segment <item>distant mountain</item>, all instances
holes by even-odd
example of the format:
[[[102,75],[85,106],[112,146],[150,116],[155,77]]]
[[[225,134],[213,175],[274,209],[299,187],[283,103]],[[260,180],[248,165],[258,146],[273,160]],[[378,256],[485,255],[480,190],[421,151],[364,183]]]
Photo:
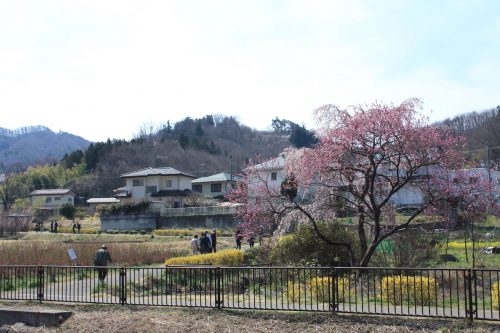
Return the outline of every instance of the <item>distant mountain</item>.
[[[52,162],[57,162],[67,153],[79,149],[85,149],[89,146],[90,142],[78,136],[63,132],[55,133],[48,128],[43,126],[32,126],[11,130],[0,127],[0,172],[7,171],[22,170],[33,164]]]

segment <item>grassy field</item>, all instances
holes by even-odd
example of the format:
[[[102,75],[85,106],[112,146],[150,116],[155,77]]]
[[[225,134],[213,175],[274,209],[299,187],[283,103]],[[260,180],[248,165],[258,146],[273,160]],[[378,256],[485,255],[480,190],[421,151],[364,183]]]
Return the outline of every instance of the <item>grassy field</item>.
[[[452,320],[350,315],[333,315],[329,313],[305,313],[270,311],[195,309],[184,309],[165,307],[154,307],[90,305],[54,305],[30,303],[4,303],[10,308],[14,308],[35,310],[48,309],[67,310],[75,313],[59,327],[53,328],[41,328],[30,327],[19,324],[9,327],[4,327],[4,332],[186,332],[204,332],[208,333],[223,332],[301,332],[305,333],[322,332],[340,333],[341,332],[373,333],[384,332],[476,332],[480,333],[493,332],[498,332],[500,325],[492,323],[476,322],[473,327],[467,328],[464,320]]]

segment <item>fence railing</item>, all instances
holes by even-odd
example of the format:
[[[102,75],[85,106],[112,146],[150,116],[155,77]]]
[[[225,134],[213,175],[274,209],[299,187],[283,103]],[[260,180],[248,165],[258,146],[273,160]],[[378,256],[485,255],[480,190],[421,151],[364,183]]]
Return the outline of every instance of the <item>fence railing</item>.
[[[457,318],[500,320],[500,270],[480,269],[341,268],[325,267],[248,267],[172,266],[152,268],[131,268],[75,266],[0,266],[0,299],[143,305],[222,308],[320,311],[390,315]]]
[[[236,207],[212,206],[207,206],[205,207],[200,207],[178,208],[163,208],[159,211],[161,216],[190,216],[211,215],[232,215],[236,214]]]

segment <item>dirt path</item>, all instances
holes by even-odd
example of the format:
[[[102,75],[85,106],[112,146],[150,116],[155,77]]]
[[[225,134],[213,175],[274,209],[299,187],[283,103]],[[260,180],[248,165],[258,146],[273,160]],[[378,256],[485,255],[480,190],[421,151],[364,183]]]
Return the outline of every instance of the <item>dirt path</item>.
[[[187,309],[156,307],[89,305],[43,305],[12,302],[4,302],[3,305],[19,308],[27,308],[31,309],[44,308],[61,309],[73,311],[74,315],[58,328],[33,328],[18,324],[13,327],[4,327],[4,332],[207,332],[301,332],[305,333],[318,332],[354,332],[358,333],[381,332],[500,332],[500,325],[491,323],[475,323],[473,328],[467,328],[464,320],[445,320],[371,316],[318,314],[271,311],[251,311],[200,309]]]

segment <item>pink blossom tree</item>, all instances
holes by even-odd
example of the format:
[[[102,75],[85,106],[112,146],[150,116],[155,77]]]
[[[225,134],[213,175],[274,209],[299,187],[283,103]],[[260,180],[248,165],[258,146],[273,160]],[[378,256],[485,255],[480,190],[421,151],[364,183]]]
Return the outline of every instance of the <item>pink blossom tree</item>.
[[[421,103],[418,99],[410,99],[398,105],[375,103],[368,107],[359,106],[344,110],[331,105],[326,105],[316,110],[316,115],[322,126],[318,132],[319,142],[314,148],[287,151],[284,166],[284,172],[288,181],[284,181],[280,187],[271,187],[264,173],[252,166],[245,169],[243,180],[230,196],[230,201],[242,203],[240,213],[245,222],[244,227],[251,230],[258,224],[266,223],[274,228],[279,225],[281,216],[292,211],[299,212],[313,227],[320,239],[330,244],[348,247],[352,257],[351,263],[366,267],[381,241],[410,227],[418,216],[432,207],[443,207],[444,202],[453,203],[449,200],[451,193],[465,202],[477,202],[477,195],[471,196],[472,190],[460,188],[454,181],[444,181],[443,175],[463,167],[464,159],[460,151],[463,139],[453,136],[448,128],[430,125],[427,118],[420,113]],[[350,244],[331,240],[322,235],[317,225],[319,221],[331,221],[336,210],[335,205],[339,201],[358,214],[357,237],[359,241],[359,255],[355,258]],[[398,193],[409,188],[417,189],[422,195],[422,201],[418,208],[403,221],[394,219],[394,200]],[[372,231],[369,238],[366,233],[367,226]]]

